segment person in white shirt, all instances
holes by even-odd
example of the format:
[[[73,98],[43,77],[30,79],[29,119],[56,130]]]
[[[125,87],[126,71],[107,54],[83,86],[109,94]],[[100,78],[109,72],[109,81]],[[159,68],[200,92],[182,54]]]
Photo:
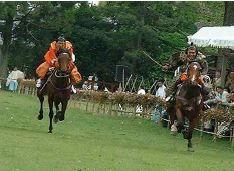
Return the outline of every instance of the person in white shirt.
[[[158,97],[162,98],[163,99],[167,98],[166,97],[166,91],[165,90],[166,88],[162,82],[158,82],[159,87],[156,92],[155,96]]]
[[[17,90],[18,84],[18,79],[24,79],[24,77],[25,77],[23,72],[17,69],[17,67],[14,68],[14,69],[9,75],[7,79],[7,80],[9,84],[9,90],[15,92]]]
[[[84,90],[88,90],[88,81],[84,81],[83,85],[82,86],[83,91]]]

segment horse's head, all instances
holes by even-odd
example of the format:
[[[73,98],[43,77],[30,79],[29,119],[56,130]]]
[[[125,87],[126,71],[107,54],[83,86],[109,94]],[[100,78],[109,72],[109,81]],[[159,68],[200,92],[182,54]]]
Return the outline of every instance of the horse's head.
[[[188,81],[192,83],[193,84],[197,84],[198,82],[197,83],[199,76],[200,78],[200,73],[201,69],[202,69],[200,64],[197,62],[192,62],[188,67],[187,73],[188,77]]]
[[[69,50],[65,49],[60,49],[57,53],[58,62],[59,66],[58,64],[58,70],[62,72],[69,72],[69,64],[71,60],[71,56]]]

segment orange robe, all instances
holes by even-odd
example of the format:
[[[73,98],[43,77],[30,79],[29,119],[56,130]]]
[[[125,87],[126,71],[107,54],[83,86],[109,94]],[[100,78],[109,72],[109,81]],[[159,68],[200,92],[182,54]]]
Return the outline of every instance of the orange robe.
[[[56,54],[57,50],[56,49],[56,41],[52,42],[50,47],[49,50],[44,56],[45,62],[40,65],[36,70],[37,75],[43,80],[50,67],[56,67],[56,63],[57,59]],[[76,66],[75,65],[71,59],[69,66],[71,73],[71,80],[73,84],[75,84],[81,81],[82,79],[81,75],[78,71]],[[69,50],[71,56],[73,54],[73,50],[72,45],[69,41],[66,41],[66,46],[65,48]]]

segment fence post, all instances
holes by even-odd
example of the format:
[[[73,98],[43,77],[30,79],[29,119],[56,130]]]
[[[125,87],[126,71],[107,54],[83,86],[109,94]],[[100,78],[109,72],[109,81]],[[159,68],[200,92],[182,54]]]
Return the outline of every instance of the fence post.
[[[200,138],[204,137],[203,136],[204,124],[204,117],[202,117],[202,118],[201,122],[202,120],[201,127]]]
[[[87,100],[86,105],[86,106],[85,110],[88,111],[88,106],[89,100]]]
[[[112,101],[109,105],[109,115],[112,115],[112,109],[113,103]]]

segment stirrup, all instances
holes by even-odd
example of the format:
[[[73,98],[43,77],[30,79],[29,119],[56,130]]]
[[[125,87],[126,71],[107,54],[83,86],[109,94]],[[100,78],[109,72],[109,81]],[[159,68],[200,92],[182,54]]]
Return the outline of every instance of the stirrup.
[[[75,86],[71,85],[71,89],[72,93],[76,94],[77,92],[77,90],[73,87]]]
[[[203,111],[207,110],[211,108],[208,104],[204,103],[203,104]]]
[[[167,97],[166,97],[165,101],[166,99],[166,102],[169,102],[171,100],[172,96],[171,95]]]
[[[56,68],[54,67],[50,67],[48,71],[50,72],[54,70]]]

